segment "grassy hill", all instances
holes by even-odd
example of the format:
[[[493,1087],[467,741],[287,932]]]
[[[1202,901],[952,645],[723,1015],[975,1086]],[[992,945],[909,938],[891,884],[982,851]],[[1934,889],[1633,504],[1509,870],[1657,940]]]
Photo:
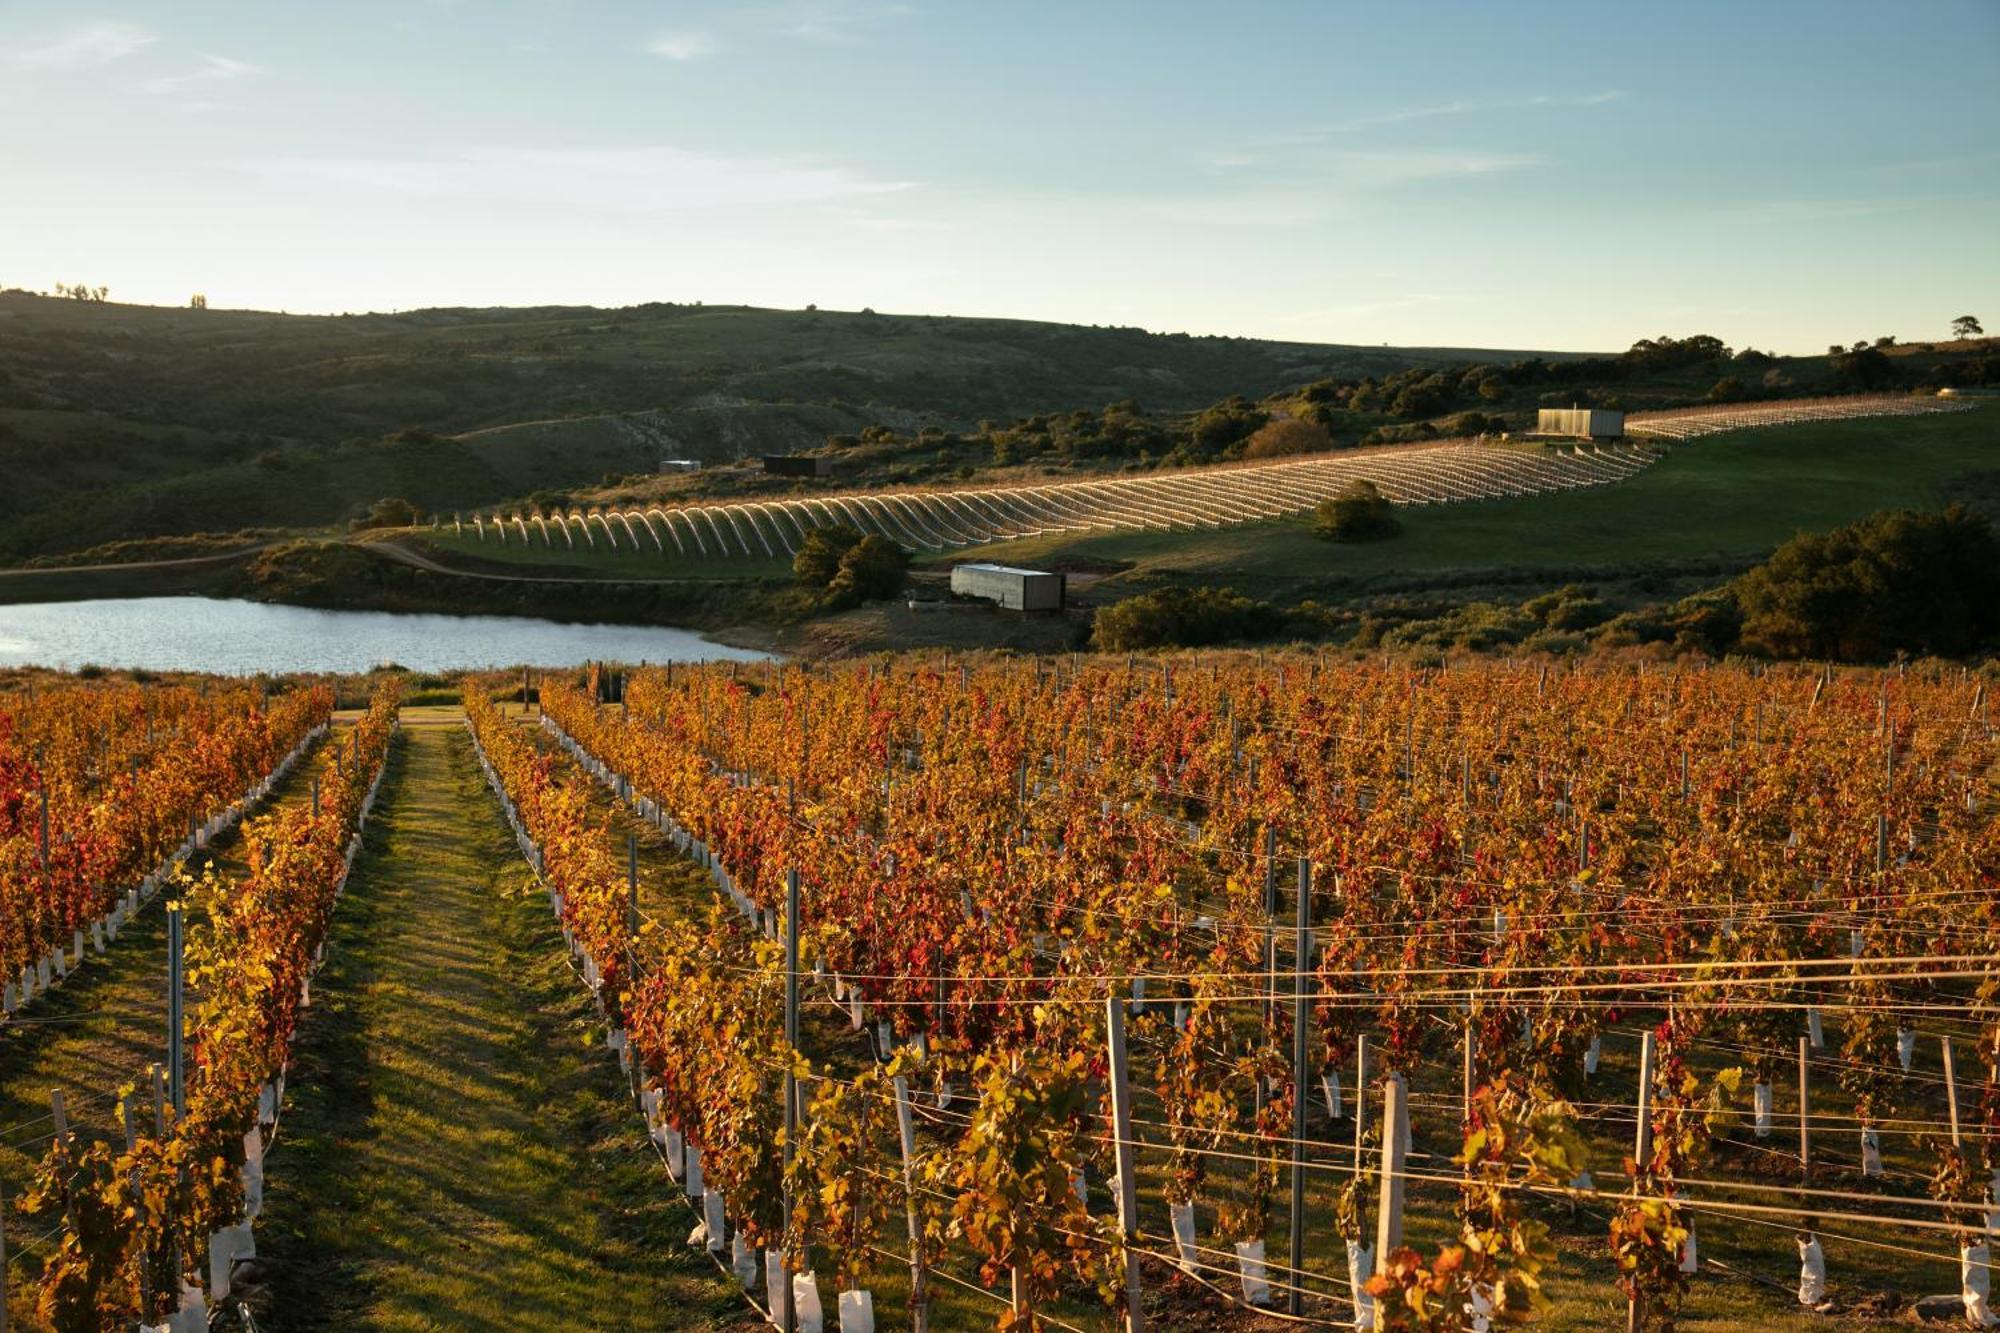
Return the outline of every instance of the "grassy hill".
[[[941,316],[657,304],[625,308],[458,309],[343,316],[158,308],[61,299],[0,291],[0,564],[94,553],[135,539],[338,529],[386,496],[444,514],[489,506],[788,493],[801,484],[722,464],[763,453],[823,449],[837,455],[840,486],[1012,481],[1209,462],[1241,456],[1259,426],[1297,423],[1319,432],[1320,447],[1522,427],[1538,405],[1576,401],[1631,408],[1850,388],[2000,380],[2000,360],[1984,342],[1866,352],[1876,383],[1852,384],[1846,356],[1778,358],[1727,349],[1716,338],[1646,341],[1617,356],[1448,348],[1354,347]],[[698,477],[656,474],[662,456],[695,456],[712,466]]]
[[[807,447],[866,426],[968,428],[979,422],[1136,398],[1150,410],[1191,410],[1235,393],[1263,396],[1322,378],[1526,355],[1518,352],[1347,347],[988,319],[660,304],[626,308],[457,309],[331,317],[133,306],[0,292],[0,554],[16,558],[150,534],[340,523],[374,499],[397,494],[427,508],[467,507],[648,470],[666,453],[720,459]]]
[[[992,559],[1043,567],[1118,570],[1106,583],[1129,588],[1159,582],[1226,585],[1265,598],[1352,597],[1382,591],[1509,583],[1547,586],[1576,577],[1646,578],[1649,572],[1684,567],[1703,569],[1748,565],[1800,531],[1823,531],[1886,507],[1939,508],[2000,468],[2000,402],[1969,411],[1918,417],[1832,421],[1732,432],[1669,448],[1665,457],[1627,481],[1585,490],[1402,509],[1400,536],[1374,544],[1338,545],[1315,538],[1304,518],[1189,533],[1141,532],[1025,539],[951,554],[949,561]]]

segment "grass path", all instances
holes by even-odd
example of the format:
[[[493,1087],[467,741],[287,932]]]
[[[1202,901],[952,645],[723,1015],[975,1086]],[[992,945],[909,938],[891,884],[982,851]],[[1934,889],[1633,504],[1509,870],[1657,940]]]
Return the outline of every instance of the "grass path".
[[[708,1327],[740,1320],[735,1291],[683,1243],[692,1220],[665,1184],[541,899],[526,890],[526,876],[454,714],[409,717],[385,782],[379,817],[340,907],[313,1011],[300,1036],[260,1239],[267,1284],[252,1301],[269,1329],[460,1329]]]

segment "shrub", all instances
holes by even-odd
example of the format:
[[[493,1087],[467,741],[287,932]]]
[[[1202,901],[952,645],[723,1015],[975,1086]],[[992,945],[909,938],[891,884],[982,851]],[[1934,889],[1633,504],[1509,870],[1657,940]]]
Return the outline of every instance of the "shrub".
[[[853,526],[840,525],[835,527],[816,528],[807,533],[793,560],[794,575],[801,585],[814,590],[826,589],[839,571],[844,557],[864,540],[864,534]]]
[[[1314,533],[1324,539],[1339,542],[1360,542],[1386,539],[1400,533],[1401,527],[1390,503],[1372,482],[1359,481],[1350,485],[1339,495],[1322,502],[1314,512]]]
[[[834,601],[842,605],[852,605],[863,601],[894,597],[901,591],[907,574],[908,555],[901,547],[878,535],[870,535],[863,538],[844,553],[827,588]]]
[[[856,605],[865,600],[893,597],[903,588],[909,556],[902,548],[878,535],[864,535],[857,528],[843,525],[809,531],[793,562],[795,578],[804,589],[823,594],[825,605],[836,608]]]
[[[1142,594],[1098,611],[1094,620],[1095,646],[1111,651],[1200,646],[1273,637],[1285,627],[1285,615],[1274,606],[1247,598],[1228,589],[1170,587]]]
[[[2000,633],[2000,538],[1985,518],[1956,504],[1942,513],[1905,510],[1883,511],[1826,534],[1803,534],[1782,545],[1768,561],[1743,575],[1733,587],[1743,613],[1741,640],[1745,647],[1771,656],[1879,660],[1901,653],[1955,657],[1981,647]]]
[[[398,498],[384,498],[375,502],[364,515],[351,525],[355,530],[414,526],[419,520],[419,511],[409,501]]]
[[[1245,442],[1242,456],[1246,459],[1263,459],[1327,451],[1334,448],[1334,440],[1325,425],[1295,418],[1278,418],[1268,422],[1251,434]]]

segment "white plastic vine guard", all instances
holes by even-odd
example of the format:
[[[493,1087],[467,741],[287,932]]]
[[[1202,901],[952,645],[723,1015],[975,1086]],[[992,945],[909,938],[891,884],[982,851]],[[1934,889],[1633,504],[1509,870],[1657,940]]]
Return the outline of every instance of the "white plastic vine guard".
[[[838,1293],[837,1304],[840,1333],[874,1333],[875,1327],[872,1294],[864,1289],[854,1289]]]
[[[1816,1236],[1799,1239],[1800,1273],[1797,1295],[1800,1305],[1815,1308],[1826,1301],[1826,1275],[1824,1255]]]
[[[780,1251],[767,1249],[763,1253],[763,1261],[766,1307],[774,1323],[780,1318],[784,1287],[784,1276]]]
[[[1772,1133],[1773,1105],[1773,1087],[1768,1083],[1760,1082],[1753,1085],[1754,1132],[1757,1139],[1769,1139]]]
[[[1961,1293],[1968,1323],[1975,1328],[1993,1328],[2000,1325],[2000,1315],[1995,1314],[1991,1305],[1990,1249],[1986,1242],[1961,1247]]]
[[[1350,1240],[1345,1242],[1348,1274],[1355,1310],[1354,1329],[1368,1331],[1375,1329],[1375,1299],[1366,1291],[1365,1286],[1373,1271],[1373,1248],[1358,1241]]]
[[[725,1248],[725,1238],[727,1230],[723,1195],[719,1191],[707,1190],[703,1192],[703,1224],[700,1230],[707,1249],[719,1253]]]
[[[799,1333],[823,1333],[823,1311],[815,1277],[811,1271],[792,1275],[792,1289],[795,1325]]]
[[[232,1270],[237,1261],[256,1257],[254,1236],[248,1222],[216,1230],[209,1238],[209,1291],[218,1301],[230,1295]]]
[[[1329,1071],[1321,1077],[1325,1101],[1329,1118],[1336,1121],[1342,1118],[1344,1111],[1341,1080],[1338,1073]]]
[[[1196,1231],[1193,1204],[1189,1202],[1170,1204],[1171,1225],[1175,1247],[1182,1267],[1192,1273],[1197,1264]]]
[[[1261,1239],[1237,1242],[1234,1247],[1237,1256],[1244,1299],[1247,1304],[1260,1307],[1268,1307],[1270,1303],[1270,1291],[1266,1275],[1265,1242]]]
[[[747,1245],[740,1231],[731,1240],[731,1267],[740,1284],[747,1290],[752,1288],[757,1276],[756,1252]]]

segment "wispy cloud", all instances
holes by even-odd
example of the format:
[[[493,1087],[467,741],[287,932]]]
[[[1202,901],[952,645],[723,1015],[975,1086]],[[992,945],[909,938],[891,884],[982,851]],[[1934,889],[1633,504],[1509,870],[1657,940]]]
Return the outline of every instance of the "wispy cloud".
[[[914,13],[913,7],[897,0],[777,0],[753,12],[754,19],[767,30],[801,40],[826,44],[845,44],[858,41],[885,22]]]
[[[648,215],[848,201],[911,189],[911,182],[875,180],[839,166],[771,158],[722,156],[660,146],[539,150],[495,148],[434,157],[349,159],[289,158],[216,163],[212,166],[300,186],[316,184],[418,198],[539,208],[554,200],[587,201],[592,209],[607,214]]]
[[[1204,160],[1214,169],[1235,170],[1263,166],[1296,153],[1300,149],[1334,144],[1361,131],[1430,120],[1543,108],[1586,108],[1619,101],[1629,95],[1621,89],[1574,94],[1541,94],[1505,99],[1468,99],[1371,113],[1328,125],[1314,126],[1266,139],[1246,147],[1225,149],[1208,154]]]
[[[1293,160],[1284,174],[1228,179],[1230,183],[1210,190],[1191,191],[1139,201],[1140,206],[1171,221],[1208,226],[1275,228],[1313,225],[1375,197],[1422,183],[1472,178],[1531,169],[1544,163],[1539,155],[1468,150],[1315,150],[1308,160]]]
[[[159,95],[176,94],[198,85],[227,81],[262,72],[258,67],[246,62],[219,55],[205,54],[199,67],[186,73],[155,78],[137,85],[139,91]]]
[[[703,31],[679,31],[659,34],[646,44],[646,50],[652,54],[678,62],[689,62],[714,54],[718,46],[711,34]]]
[[[132,24],[113,21],[99,21],[85,24],[46,42],[10,53],[7,62],[24,69],[73,70],[105,65],[126,57],[157,40],[154,34]]]
[[[1628,95],[1624,90],[1605,90],[1581,94],[1540,94],[1514,98],[1487,100],[1461,100],[1425,106],[1388,111],[1357,117],[1348,121],[1304,132],[1303,139],[1349,133],[1366,128],[1439,118],[1541,108],[1581,108],[1601,105],[1621,100]]]

